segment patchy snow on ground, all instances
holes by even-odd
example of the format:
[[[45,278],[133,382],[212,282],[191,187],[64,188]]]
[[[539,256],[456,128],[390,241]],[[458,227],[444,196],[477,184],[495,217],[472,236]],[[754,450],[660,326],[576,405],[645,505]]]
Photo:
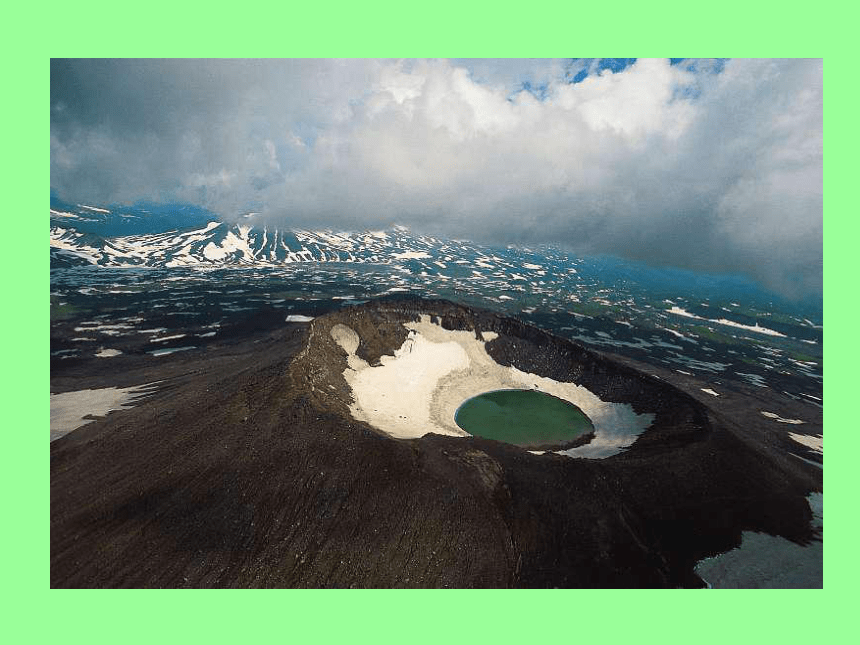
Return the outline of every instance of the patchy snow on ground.
[[[702,391],[706,393],[716,397],[720,396],[720,394],[711,389],[707,388],[700,388],[701,390]]]
[[[686,310],[677,306],[673,306],[666,312],[673,314],[689,318],[732,327],[763,334],[778,337],[785,337],[785,335],[777,331],[761,326],[757,323],[752,326],[739,323],[725,318],[715,319],[704,318],[686,311]]]
[[[483,341],[477,339],[473,331],[451,331],[431,323],[428,316],[422,316],[421,322],[404,324],[410,334],[393,356],[381,356],[379,366],[372,367],[355,354],[359,343],[358,335],[346,325],[335,325],[331,331],[332,338],[346,351],[348,366],[343,375],[352,390],[354,402],[350,409],[354,417],[399,438],[417,438],[431,432],[456,436],[469,436],[454,421],[456,411],[463,402],[485,392],[503,389],[535,389],[570,402],[580,408],[593,422],[595,438],[587,445],[558,452],[573,457],[603,458],[619,452],[631,444],[653,422],[654,414],[636,414],[630,405],[603,401],[587,389],[574,383],[561,382],[497,364],[486,352],[484,343],[497,337],[493,332],[483,332]]]
[[[396,253],[392,256],[397,259],[430,259],[432,256],[425,252],[421,251],[404,251],[406,252]]]
[[[177,339],[181,338],[186,337],[187,334],[177,334],[168,336],[153,338],[148,342],[154,343]]]
[[[50,210],[50,214],[56,217],[63,217],[76,219],[80,219],[79,216],[73,213],[65,211],[59,211],[52,208]],[[59,229],[64,230],[65,229]]]
[[[823,588],[823,539],[817,539],[805,547],[784,538],[763,533],[743,531],[741,545],[725,553],[700,561],[695,568],[696,573],[712,588]],[[812,526],[823,538],[823,493],[812,493],[806,498],[813,515]]]
[[[699,342],[675,330],[668,328],[659,328],[683,340],[696,344]]]
[[[696,319],[701,319],[700,317],[688,312],[682,308],[676,306],[672,306],[668,311],[668,313]]]
[[[108,388],[81,390],[50,395],[50,440],[53,441],[94,420],[83,417],[92,416],[96,417],[105,416],[108,412],[133,406],[139,399],[152,393],[158,382],[123,388],[112,387]]]
[[[669,362],[676,363],[695,370],[713,372],[721,372],[732,365],[729,363],[711,362],[698,360],[673,352],[673,355],[668,357]]]
[[[742,324],[723,318],[710,321],[720,324],[768,335],[778,337],[786,337],[785,335],[777,331],[761,326],[757,323],[752,326]]]
[[[778,414],[766,411],[760,411],[762,415],[777,422],[796,425],[805,423],[803,420],[795,419],[789,419],[783,418]]]
[[[290,314],[285,319],[286,322],[308,322],[313,321],[314,317],[304,315]]]
[[[812,449],[817,452],[823,454],[823,435],[805,435],[789,432],[789,437],[793,440]]]
[[[111,357],[116,356],[122,354],[121,350],[113,349],[100,349],[94,356],[101,357]]]
[[[89,323],[80,323],[80,326],[74,328],[74,331],[79,332],[102,331],[129,330],[134,329],[133,325],[123,324],[125,323],[111,324],[101,324],[93,322]]]
[[[109,214],[112,211],[105,209],[82,204],[77,204],[78,207],[88,210],[96,212],[105,213]]]
[[[150,351],[147,353],[153,356],[163,356],[178,352],[196,349],[196,346],[185,346],[183,347],[169,348]]]
[[[766,380],[761,375],[749,373],[736,372],[736,374],[752,385],[756,387],[768,387]]]

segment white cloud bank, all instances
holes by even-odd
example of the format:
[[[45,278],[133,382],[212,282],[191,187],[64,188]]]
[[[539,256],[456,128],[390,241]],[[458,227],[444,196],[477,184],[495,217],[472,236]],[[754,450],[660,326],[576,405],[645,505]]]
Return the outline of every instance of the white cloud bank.
[[[379,228],[398,222],[420,230],[485,241],[565,244],[582,253],[606,252],[650,262],[702,270],[744,272],[787,294],[820,293],[822,250],[822,61],[818,60],[730,60],[717,73],[706,65],[670,65],[668,60],[639,60],[619,73],[593,71],[582,83],[570,84],[571,65],[555,61],[56,61],[52,66],[52,184],[64,198],[108,202],[158,196],[202,202],[228,218],[254,209],[257,221],[298,227]],[[539,93],[521,90],[527,80]]]

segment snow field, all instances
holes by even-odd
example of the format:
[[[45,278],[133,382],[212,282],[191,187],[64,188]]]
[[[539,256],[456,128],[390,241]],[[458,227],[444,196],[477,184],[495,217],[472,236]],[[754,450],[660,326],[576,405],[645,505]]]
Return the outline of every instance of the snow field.
[[[636,414],[628,404],[604,402],[586,388],[499,365],[486,353],[485,343],[497,337],[493,332],[483,332],[484,341],[477,340],[473,331],[450,331],[431,323],[425,314],[419,322],[405,324],[410,334],[394,355],[381,357],[379,366],[372,367],[355,354],[360,340],[355,331],[344,325],[335,325],[331,331],[332,338],[346,351],[348,366],[343,374],[355,400],[350,409],[355,418],[366,422],[396,438],[418,438],[430,432],[453,436],[469,436],[453,422],[456,411],[464,401],[487,391],[503,389],[537,389],[577,405],[592,420],[596,435],[591,443],[559,453],[574,457],[604,458],[619,452],[631,444],[653,422],[654,414]]]

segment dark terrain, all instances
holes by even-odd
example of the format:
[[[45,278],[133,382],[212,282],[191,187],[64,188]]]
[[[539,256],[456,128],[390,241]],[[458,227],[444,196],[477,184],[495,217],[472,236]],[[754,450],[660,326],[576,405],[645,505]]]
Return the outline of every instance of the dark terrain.
[[[822,471],[787,452],[804,453],[758,412],[763,408],[789,417],[799,405],[808,418],[811,408],[782,395],[734,383],[715,401],[695,378],[594,352],[508,317],[445,303],[410,299],[343,309],[309,324],[267,323],[206,347],[159,358],[132,354],[112,357],[108,373],[103,359],[71,360],[52,370],[52,392],[162,381],[158,392],[130,410],[112,413],[51,443],[51,585],[57,587],[701,587],[693,568],[697,561],[739,545],[742,531],[761,531],[803,544],[814,538],[806,495],[822,489]],[[629,450],[601,461],[532,454],[514,446],[483,439],[429,435],[417,440],[394,440],[349,416],[343,354],[324,331],[337,321],[348,323],[363,338],[358,354],[372,362],[400,345],[405,334],[401,322],[429,312],[447,328],[494,331],[501,335],[486,348],[497,362],[560,380],[576,380],[606,400],[628,402],[639,412],[655,412],[656,420]],[[820,408],[816,419],[797,431],[821,433]]]

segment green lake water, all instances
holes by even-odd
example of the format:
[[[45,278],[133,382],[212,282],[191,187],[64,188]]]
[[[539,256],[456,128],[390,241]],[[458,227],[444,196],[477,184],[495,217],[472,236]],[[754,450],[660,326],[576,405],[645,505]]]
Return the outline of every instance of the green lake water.
[[[576,406],[569,402],[536,390],[498,390],[479,395],[464,402],[455,413],[455,421],[459,427],[472,435],[524,446],[533,446],[565,443],[593,430],[593,425],[586,415]]]

